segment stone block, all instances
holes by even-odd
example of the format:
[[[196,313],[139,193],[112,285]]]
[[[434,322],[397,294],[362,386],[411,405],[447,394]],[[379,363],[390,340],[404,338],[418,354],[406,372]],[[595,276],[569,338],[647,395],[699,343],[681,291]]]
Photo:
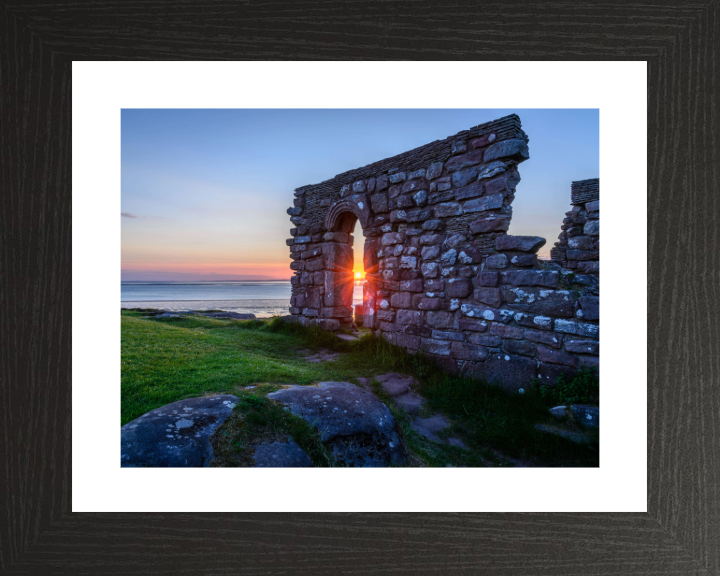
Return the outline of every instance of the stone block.
[[[461,318],[459,321],[459,329],[464,331],[477,332],[484,332],[487,330],[488,324],[485,320],[478,320],[466,318]]]
[[[504,162],[500,161],[495,161],[486,164],[480,167],[478,174],[478,181],[491,178],[506,171],[507,166]]]
[[[504,254],[495,254],[487,257],[485,262],[487,267],[493,269],[499,269],[506,268],[508,264],[508,257]]]
[[[445,169],[449,172],[455,172],[471,166],[475,166],[483,162],[483,150],[475,150],[474,151],[450,158],[445,164]]]
[[[593,238],[589,236],[576,236],[568,240],[568,248],[575,250],[582,250],[591,251],[595,249],[595,246]]]
[[[546,242],[545,238],[530,236],[524,236],[502,235],[496,239],[496,249],[499,251],[516,251],[536,253]]]
[[[480,196],[482,196],[484,192],[484,188],[483,184],[471,184],[473,185],[465,186],[460,188],[455,191],[455,200],[461,200],[473,198]],[[453,180],[456,175],[461,173],[457,173],[453,176]]]
[[[324,304],[329,307],[346,306],[352,304],[353,282],[353,278],[351,273],[347,272],[337,272],[327,271],[323,273],[324,279]]]
[[[474,290],[474,299],[479,302],[483,303],[496,308],[501,305],[502,301],[500,289],[495,287],[481,287]]]
[[[565,349],[569,352],[580,354],[599,355],[599,342],[592,340],[565,340]]]
[[[402,280],[399,285],[400,290],[412,292],[423,292],[423,279],[412,279],[410,280]]]
[[[476,345],[458,342],[453,342],[451,345],[451,356],[456,359],[480,362],[485,360],[488,356],[488,351],[485,347]]]
[[[440,252],[440,245],[434,245],[432,246],[426,246],[422,248],[421,253],[421,257],[425,260],[430,260],[438,257]]]
[[[319,311],[318,309],[304,308],[303,313],[304,316],[309,317],[318,317],[319,315]]]
[[[395,344],[402,347],[407,349],[416,350],[420,348],[421,343],[421,339],[419,336],[411,335],[403,333],[397,333],[395,336]]]
[[[423,315],[422,311],[401,309],[397,311],[397,315],[396,320],[398,324],[405,325],[411,324],[417,326],[421,326],[423,322]]]
[[[442,243],[443,239],[443,235],[437,234],[430,234],[432,235],[427,235],[419,237],[419,244],[423,246],[429,245],[433,245]]]
[[[599,297],[593,296],[581,296],[578,300],[582,313],[582,317],[586,320],[599,320]]]
[[[389,309],[387,310],[381,310],[377,311],[376,315],[378,319],[387,322],[392,322],[394,319],[395,311]]]
[[[571,250],[567,250],[566,256],[568,260],[577,260],[581,261],[592,260],[599,260],[599,251]]]
[[[424,282],[424,291],[436,292],[443,291],[445,287],[445,280],[441,278],[435,278],[431,279],[426,279]]]
[[[438,298],[421,297],[416,305],[419,310],[430,310],[432,311],[441,309],[442,304],[442,300]]]
[[[443,226],[443,221],[435,219],[427,220],[422,224],[422,229],[429,231],[441,230]]]
[[[595,338],[599,337],[599,326],[594,324],[590,324],[561,319],[557,319],[555,322],[555,331],[582,336],[591,337]]]
[[[388,197],[389,199],[393,199],[399,196],[401,192],[401,186],[393,186],[389,188],[388,193]]]
[[[450,249],[443,253],[440,258],[441,262],[444,266],[452,266],[456,263],[457,257],[457,251],[454,249]]]
[[[510,222],[510,218],[503,218],[489,217],[473,221],[470,225],[470,232],[473,234],[481,234],[496,231],[502,231],[506,232],[509,228]]]
[[[471,166],[473,167],[466,168],[453,173],[451,179],[452,185],[456,188],[464,187],[465,186],[476,179],[478,172],[478,166]]]
[[[455,202],[446,202],[435,206],[433,212],[435,218],[442,218],[461,215],[463,212],[463,210],[459,203]]]
[[[461,332],[434,330],[432,332],[432,338],[434,339],[455,341],[456,342],[461,342],[465,340],[465,335]]]
[[[585,225],[583,229],[583,233],[587,235],[595,236],[599,236],[599,220],[589,220]]]
[[[509,189],[507,177],[503,176],[499,176],[486,181],[484,185],[485,189],[485,194],[489,195],[496,194],[501,194],[504,196]]]
[[[520,267],[534,267],[537,263],[537,257],[533,254],[520,254],[512,257],[510,261],[513,265]]]
[[[536,351],[536,346],[534,343],[523,340],[506,340],[504,343],[504,350],[512,354],[517,354],[527,356],[534,356]]]
[[[501,273],[501,280],[502,284],[509,284],[515,286],[542,286],[550,288],[557,288],[559,281],[559,273],[554,271],[518,270],[505,271]]]
[[[449,298],[463,298],[469,295],[472,290],[472,285],[469,279],[463,278],[450,278],[446,284],[446,293]]]
[[[421,349],[424,353],[446,356],[450,354],[451,345],[450,341],[437,340],[430,338],[421,338]]]
[[[324,330],[331,331],[338,331],[340,328],[340,322],[336,319],[324,318],[318,321],[318,326]]]
[[[400,259],[400,269],[408,269],[413,270],[417,268],[417,257],[413,256],[402,256]]]
[[[545,332],[526,329],[525,332],[525,338],[528,340],[558,349],[560,348],[563,340],[563,335],[552,332]]]
[[[403,244],[406,239],[405,234],[398,232],[390,232],[383,235],[380,243],[384,246],[399,244]]]
[[[485,334],[473,333],[468,335],[468,340],[475,344],[488,347],[499,347],[502,343],[502,339],[496,336],[491,336]]]
[[[577,356],[543,346],[544,345],[538,345],[537,349],[539,358],[542,362],[546,362],[556,364],[561,364],[573,368],[577,368],[579,365],[579,359]]]
[[[435,262],[426,262],[421,265],[421,273],[424,278],[434,278],[438,276],[439,272],[439,265]]]
[[[391,305],[396,308],[410,308],[412,300],[412,294],[409,292],[397,292],[391,295],[390,301]]]
[[[448,189],[441,191],[429,194],[428,199],[428,203],[433,205],[450,200],[454,199],[455,195],[455,191]]]
[[[353,248],[347,244],[329,242],[322,245],[322,254],[326,270],[352,270],[353,266]]]
[[[478,286],[486,286],[493,287],[498,285],[499,281],[499,272],[494,271],[479,272],[475,278],[475,284]]]
[[[349,234],[342,232],[328,232],[323,235],[322,239],[325,241],[345,243],[348,243],[349,239]]]
[[[497,209],[502,207],[504,198],[502,194],[493,194],[470,200],[463,205],[463,212],[464,214],[483,211]]]
[[[527,143],[521,139],[511,139],[491,144],[485,151],[484,159],[486,163],[502,158],[507,159],[511,158],[521,162],[528,159],[529,155]]]
[[[461,154],[467,151],[467,142],[463,140],[458,140],[453,142],[451,152],[452,155]]]
[[[490,334],[503,338],[514,339],[519,339],[523,338],[524,330],[521,328],[506,325],[502,324],[494,323],[490,325]]]
[[[406,173],[404,172],[396,172],[394,173],[389,175],[389,179],[390,183],[395,184],[405,181],[406,177]]]
[[[417,206],[421,207],[427,205],[428,194],[427,190],[420,190],[412,196],[414,202]]]
[[[353,183],[352,187],[352,191],[355,193],[359,193],[366,192],[367,188],[365,180],[361,180]]]
[[[453,319],[453,315],[451,313],[444,311],[430,311],[426,313],[426,325],[432,328],[445,328],[449,327],[452,323]]]
[[[577,272],[584,274],[599,274],[599,261],[584,261],[577,263]]]
[[[443,162],[435,162],[431,164],[427,170],[426,176],[428,180],[432,180],[437,178],[441,176],[443,169]]]
[[[420,190],[427,190],[429,186],[427,182],[424,177],[407,181],[403,185],[401,189],[401,193],[416,192]]]
[[[492,133],[488,134],[482,136],[475,139],[470,142],[471,148],[474,149],[481,147],[484,147],[491,143],[495,141],[496,137],[496,134]]]
[[[387,189],[389,185],[389,179],[387,175],[382,175],[377,178],[376,183],[376,187],[375,187],[378,192]]]
[[[514,317],[515,322],[520,325],[543,330],[553,330],[553,322],[552,318],[544,316],[536,316],[529,314],[521,313],[517,313]]]
[[[388,197],[386,193],[378,193],[371,196],[370,200],[373,211],[377,213],[384,213],[388,211]]]

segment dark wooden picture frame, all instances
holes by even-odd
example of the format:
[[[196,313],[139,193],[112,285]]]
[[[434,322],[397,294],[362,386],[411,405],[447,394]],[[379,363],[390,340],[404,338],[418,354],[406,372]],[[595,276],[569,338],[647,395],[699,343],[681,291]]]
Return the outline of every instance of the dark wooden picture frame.
[[[676,574],[720,574],[720,400],[718,340],[718,214],[720,150],[720,18],[717,1],[614,3],[431,3],[243,2],[166,2],[31,3],[9,0],[0,5],[0,219],[2,342],[0,349],[0,461],[0,573],[13,574],[320,574],[432,573],[557,575]],[[648,165],[636,168],[648,171],[648,513],[534,514],[84,514],[71,513],[71,95],[72,60],[201,60],[337,59],[536,60],[640,60],[648,62]]]

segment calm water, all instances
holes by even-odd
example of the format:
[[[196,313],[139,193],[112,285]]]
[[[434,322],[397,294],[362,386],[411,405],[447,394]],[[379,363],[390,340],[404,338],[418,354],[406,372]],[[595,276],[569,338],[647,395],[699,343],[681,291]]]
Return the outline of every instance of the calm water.
[[[121,282],[121,308],[155,308],[173,310],[192,310],[214,309],[253,313],[260,317],[288,314],[291,291],[290,281],[265,282]],[[362,303],[362,282],[355,282],[353,300],[354,305]]]

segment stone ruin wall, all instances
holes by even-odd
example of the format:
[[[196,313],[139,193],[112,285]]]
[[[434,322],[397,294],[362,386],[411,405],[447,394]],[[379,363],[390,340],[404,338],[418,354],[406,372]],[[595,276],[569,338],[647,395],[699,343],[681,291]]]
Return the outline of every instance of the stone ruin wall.
[[[410,351],[425,353],[449,372],[473,376],[514,389],[526,386],[535,375],[552,382],[561,374],[586,366],[598,366],[599,342],[599,298],[597,277],[564,267],[560,263],[538,261],[536,251],[546,243],[543,238],[507,235],[516,187],[520,180],[518,165],[529,158],[528,141],[517,115],[510,115],[387,159],[296,190],[294,204],[288,211],[294,224],[288,244],[292,261],[290,321],[334,331],[354,328],[352,300],[353,230],[358,218],[363,228],[365,280],[362,323],[389,341]],[[600,211],[586,209],[585,218],[591,221]],[[569,229],[563,231],[566,240],[574,238]]]
[[[566,213],[558,240],[551,251],[551,259],[564,267],[577,273],[591,274],[599,278],[599,178],[572,182],[571,191],[571,203],[573,207],[571,211]]]

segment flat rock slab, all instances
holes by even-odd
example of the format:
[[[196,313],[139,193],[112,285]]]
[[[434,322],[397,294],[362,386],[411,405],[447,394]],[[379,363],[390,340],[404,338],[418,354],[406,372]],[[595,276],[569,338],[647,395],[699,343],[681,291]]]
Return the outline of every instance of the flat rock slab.
[[[213,453],[209,438],[214,432],[230,415],[238,399],[231,395],[219,395],[207,397],[191,398],[172,403],[151,411],[131,422],[121,428],[121,467],[207,467],[212,459]]]
[[[284,443],[276,442],[270,444],[266,444],[258,446],[255,452],[254,458],[256,463],[255,467],[310,467],[314,465],[309,457],[296,442],[290,440]]]
[[[435,434],[451,424],[441,415],[437,414],[428,418],[418,418],[412,422],[411,427],[417,432],[426,438],[438,443],[444,443],[444,441]]]
[[[396,373],[390,373],[374,377],[380,384],[382,388],[387,394],[391,396],[396,404],[412,414],[418,412],[424,403],[424,399],[413,390],[418,387],[419,383],[414,377]]]
[[[357,467],[376,467],[403,463],[404,455],[400,440],[395,428],[395,421],[387,406],[369,392],[356,385],[345,382],[323,382],[315,386],[294,386],[269,394],[268,398],[275,400],[289,407],[292,413],[301,417],[317,428],[322,441],[330,450],[337,461],[348,466]]]
[[[599,407],[591,405],[583,405],[575,404],[570,406],[570,410],[576,422],[582,427],[587,428],[595,429],[599,428]]]
[[[248,313],[226,312],[220,312],[216,313],[199,313],[200,315],[208,317],[217,318],[233,319],[242,320],[252,320],[256,319],[255,314]]]

